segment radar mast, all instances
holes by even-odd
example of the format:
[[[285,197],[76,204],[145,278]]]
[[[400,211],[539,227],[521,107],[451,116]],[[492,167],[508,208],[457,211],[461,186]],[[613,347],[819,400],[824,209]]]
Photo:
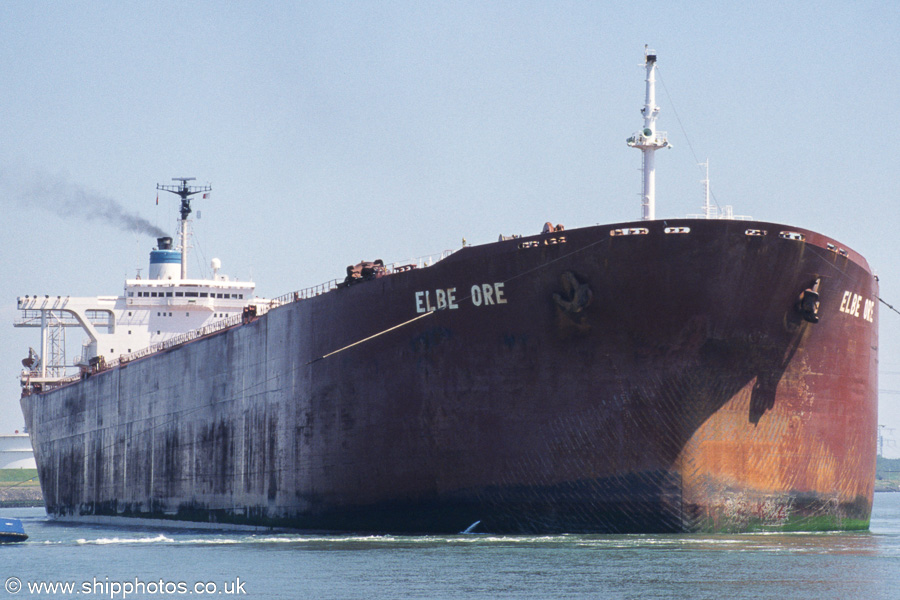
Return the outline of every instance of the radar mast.
[[[180,216],[181,214],[180,233],[181,259],[181,280],[187,279],[187,227],[188,217],[192,210],[190,204],[192,196],[198,193],[211,191],[211,186],[189,186],[187,182],[195,180],[195,177],[185,177],[183,178],[174,178],[171,180],[181,182],[180,185],[163,185],[157,184],[157,190],[166,191],[178,195],[181,199]]]

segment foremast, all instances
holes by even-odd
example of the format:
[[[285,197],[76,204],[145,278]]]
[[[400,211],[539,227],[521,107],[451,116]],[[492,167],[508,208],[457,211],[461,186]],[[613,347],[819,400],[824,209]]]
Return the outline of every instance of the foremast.
[[[655,51],[650,49],[645,44],[646,91],[645,104],[641,111],[644,118],[643,128],[627,140],[628,146],[639,148],[642,152],[643,159],[642,164],[643,181],[642,200],[642,220],[655,220],[655,169],[654,154],[656,150],[670,146],[665,132],[657,132],[656,127],[656,120],[660,109],[655,100],[655,77],[657,56]]]

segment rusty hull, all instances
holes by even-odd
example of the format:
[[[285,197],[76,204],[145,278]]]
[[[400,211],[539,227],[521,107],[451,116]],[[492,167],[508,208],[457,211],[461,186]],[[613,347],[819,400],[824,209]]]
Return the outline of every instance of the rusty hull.
[[[23,399],[48,513],[64,517],[125,516],[290,527],[313,531],[457,532],[480,520],[479,532],[644,532],[851,529],[868,527],[873,495],[877,414],[877,282],[862,257],[831,239],[806,230],[760,222],[677,220],[590,227],[464,248],[432,267],[388,275],[277,308],[251,323],[89,378],[77,384]],[[796,307],[800,294],[819,280],[819,323],[805,321]]]

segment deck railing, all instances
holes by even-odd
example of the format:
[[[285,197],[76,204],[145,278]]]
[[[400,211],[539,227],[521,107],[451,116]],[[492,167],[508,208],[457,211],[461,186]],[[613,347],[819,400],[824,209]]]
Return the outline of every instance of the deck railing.
[[[192,330],[134,352],[122,355],[108,361],[103,361],[91,369],[90,374],[101,372],[198,339],[241,324],[246,316],[242,314],[237,314],[212,322],[198,329]],[[270,300],[258,300],[251,304],[255,309],[255,317],[265,314],[273,308],[308,299],[333,291],[339,287],[342,280],[334,279],[327,282],[285,294]],[[446,250],[438,255],[431,255],[385,265],[385,274],[389,275],[431,266],[451,255],[454,250]],[[78,381],[87,374],[80,373],[51,381],[43,381],[44,389],[51,389]],[[36,371],[23,371],[21,378],[27,390],[30,378],[37,378],[41,375]]]

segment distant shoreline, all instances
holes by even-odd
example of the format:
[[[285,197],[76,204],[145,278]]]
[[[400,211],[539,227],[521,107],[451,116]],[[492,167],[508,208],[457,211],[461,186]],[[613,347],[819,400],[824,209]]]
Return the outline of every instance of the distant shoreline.
[[[25,487],[17,488],[12,488],[4,486],[0,486],[0,508],[11,507],[40,507],[44,506],[42,494],[40,488]]]
[[[876,461],[876,469],[875,492],[895,492],[900,491],[900,459],[887,459],[879,455]]]
[[[0,508],[42,507],[44,505],[42,493],[37,477],[37,469],[23,469],[0,469]]]

